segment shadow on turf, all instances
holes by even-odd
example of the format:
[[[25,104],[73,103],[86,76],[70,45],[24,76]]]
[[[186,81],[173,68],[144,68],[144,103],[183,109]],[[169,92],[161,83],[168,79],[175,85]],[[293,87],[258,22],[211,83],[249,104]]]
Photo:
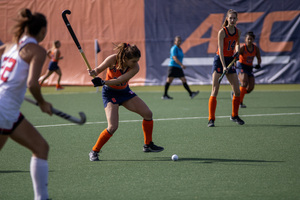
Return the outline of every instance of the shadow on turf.
[[[14,170],[5,170],[7,171],[2,170],[1,172],[0,170],[0,174],[3,173],[30,173],[30,171]]]
[[[238,127],[242,128],[243,127],[283,127],[281,128],[290,127],[288,128],[295,127],[300,127],[300,125],[292,125],[276,124],[261,124],[247,123],[246,119],[245,121],[245,124],[243,126],[239,126],[239,125],[230,123],[225,125],[224,124],[218,125],[220,126],[216,125],[214,126],[216,127],[209,127],[210,129],[225,128],[231,128],[235,126]],[[205,126],[207,126],[206,123]]]
[[[210,158],[181,158],[180,161],[200,161],[202,163],[227,163],[231,162],[238,163],[276,163],[285,162],[283,161],[273,161],[259,160],[255,160],[239,159],[222,159],[214,158],[216,159]],[[168,160],[170,160],[169,158]]]
[[[30,171],[15,170],[14,170],[0,170],[0,174],[1,174],[4,173],[2,174],[7,173],[30,173]],[[49,172],[54,172],[50,170]]]
[[[247,127],[251,127],[249,126],[256,127],[300,127],[300,125],[291,125],[277,124],[247,124]]]
[[[286,161],[275,161],[257,160],[238,159],[227,159],[209,158],[190,158],[184,157],[186,158],[181,158],[177,161],[175,162],[195,161],[199,161],[201,163],[208,163],[206,164],[215,163],[281,163]],[[131,162],[150,161],[150,162],[157,161],[172,161],[170,157],[156,157],[156,158],[149,160],[100,160],[103,161],[122,161]]]

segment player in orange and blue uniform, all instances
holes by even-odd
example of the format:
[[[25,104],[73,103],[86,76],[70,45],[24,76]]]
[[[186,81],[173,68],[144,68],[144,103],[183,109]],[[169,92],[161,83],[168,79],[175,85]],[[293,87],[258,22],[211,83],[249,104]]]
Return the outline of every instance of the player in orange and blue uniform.
[[[245,43],[241,48],[239,54],[239,62],[237,62],[237,70],[239,79],[241,83],[240,90],[240,107],[242,108],[246,108],[246,106],[243,102],[244,96],[249,93],[254,89],[255,81],[253,73],[253,61],[256,56],[257,60],[257,64],[258,63],[255,67],[257,69],[261,68],[260,67],[261,61],[261,57],[259,48],[254,44],[253,44],[255,37],[254,33],[252,32],[247,32],[245,39]]]
[[[126,43],[121,43],[116,48],[118,53],[107,57],[100,65],[88,73],[92,76],[96,76],[107,69],[106,80],[104,81],[98,77],[98,79],[102,86],[103,84],[102,95],[106,116],[108,123],[108,127],[102,131],[96,143],[89,154],[90,161],[98,161],[99,153],[104,144],[108,141],[118,128],[119,118],[119,106],[122,105],[127,109],[138,114],[143,118],[142,127],[144,135],[144,141],[143,152],[159,152],[165,149],[153,144],[152,138],[153,124],[152,113],[144,101],[139,98],[129,87],[128,82],[133,76],[137,74],[139,70],[139,66],[138,62],[141,56],[140,51],[135,45],[130,45]]]
[[[237,16],[237,12],[231,9],[227,13],[226,18],[224,22],[223,27],[218,33],[218,50],[214,60],[212,74],[212,90],[208,105],[209,114],[208,123],[208,127],[214,127],[215,117],[215,113],[217,105],[217,97],[220,85],[218,81],[221,75],[228,65],[234,58],[234,52],[239,52],[240,48],[239,46],[240,30],[236,28]],[[234,67],[227,71],[226,76],[232,87],[234,94],[232,101],[232,111],[231,115],[230,120],[239,124],[239,125],[243,125],[244,121],[239,118],[238,113],[239,106],[240,102],[240,97],[239,83],[235,68]]]
[[[58,65],[59,60],[63,59],[64,58],[60,56],[61,54],[59,49],[61,46],[61,44],[59,40],[55,40],[53,44],[53,48],[47,51],[47,55],[51,60],[49,64],[48,69],[46,73],[46,74],[40,83],[41,86],[45,80],[54,72],[55,72],[59,75],[56,86],[56,90],[60,90],[64,89],[60,84],[62,73]]]

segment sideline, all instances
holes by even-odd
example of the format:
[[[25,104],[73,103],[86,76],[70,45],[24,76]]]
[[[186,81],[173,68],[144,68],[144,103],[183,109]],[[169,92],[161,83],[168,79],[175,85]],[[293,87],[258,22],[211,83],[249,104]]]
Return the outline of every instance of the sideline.
[[[273,114],[263,114],[245,115],[240,115],[240,117],[258,117],[275,116],[279,116],[296,115],[300,115],[300,113],[275,113]],[[208,117],[185,117],[183,118],[169,118],[155,119],[152,120],[156,121],[165,121],[180,120],[184,120],[203,119],[208,119]],[[33,126],[36,128],[43,128],[54,127],[67,126],[71,126],[76,125],[78,124],[69,123],[67,124],[63,124],[47,125],[43,125]],[[138,122],[142,122],[142,120],[122,120],[118,122],[121,123],[129,123]],[[106,121],[102,121],[98,122],[88,122],[84,124],[86,125],[99,124],[103,124],[108,122]],[[228,118],[231,116],[216,116],[216,118]]]

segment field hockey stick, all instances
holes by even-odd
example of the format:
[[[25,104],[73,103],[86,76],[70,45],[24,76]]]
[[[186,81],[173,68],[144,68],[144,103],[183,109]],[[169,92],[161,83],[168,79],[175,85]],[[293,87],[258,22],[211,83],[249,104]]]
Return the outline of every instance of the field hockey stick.
[[[235,58],[231,61],[231,63],[226,67],[226,71],[225,69],[221,76],[218,80],[219,85],[220,84],[222,80],[225,75],[231,68],[237,59],[238,55],[238,51],[237,53],[235,53],[233,57]]]
[[[62,13],[62,17],[68,29],[70,34],[78,49],[89,71],[92,71],[92,69],[85,55],[84,51],[83,51],[79,42],[68,20],[66,15],[68,14],[69,16],[71,13],[71,11],[69,10],[64,10]],[[95,76],[96,75],[92,75],[94,79],[92,81],[94,85],[94,87],[100,86],[104,85],[105,82],[100,78]]]
[[[79,112],[80,118],[80,119],[77,118],[63,112],[52,107],[51,109],[54,114],[69,121],[77,124],[82,125],[86,122],[86,116],[83,112]],[[35,105],[38,106],[38,103],[35,101],[29,98],[25,97],[24,96],[24,100],[25,100],[30,103]]]

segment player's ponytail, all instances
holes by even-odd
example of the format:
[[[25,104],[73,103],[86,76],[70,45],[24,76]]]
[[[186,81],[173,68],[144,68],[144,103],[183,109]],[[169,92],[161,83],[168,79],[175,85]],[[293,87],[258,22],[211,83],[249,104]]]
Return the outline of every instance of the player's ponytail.
[[[14,20],[17,22],[15,26],[13,28],[13,38],[15,42],[18,42],[25,31],[26,30],[30,35],[34,36],[38,35],[38,34],[42,28],[47,26],[47,22],[46,18],[43,14],[39,13],[36,13],[32,14],[32,12],[28,9],[26,8],[24,8],[19,11],[17,19]]]
[[[138,49],[136,45],[131,45],[128,43],[120,43],[120,44],[116,46],[115,50],[118,50],[117,57],[117,62],[118,64],[117,69],[124,69],[124,65],[125,59],[140,58],[141,56],[140,50]]]

